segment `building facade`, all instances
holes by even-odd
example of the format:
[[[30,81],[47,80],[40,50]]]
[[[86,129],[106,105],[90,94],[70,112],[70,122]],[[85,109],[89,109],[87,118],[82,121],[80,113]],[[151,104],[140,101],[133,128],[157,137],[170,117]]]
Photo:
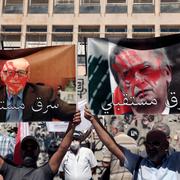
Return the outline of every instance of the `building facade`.
[[[158,36],[180,32],[180,0],[0,0],[0,36],[5,48],[20,48],[62,44],[83,42],[84,37],[99,37],[114,38],[119,37],[138,38]]]
[[[86,37],[97,37],[113,39],[124,37],[131,38],[137,38],[154,37],[176,33],[180,33],[180,0],[0,0],[0,33],[1,47],[4,49],[10,49],[57,45],[62,44],[76,44],[78,48],[78,63],[84,64],[85,45],[84,47]]]

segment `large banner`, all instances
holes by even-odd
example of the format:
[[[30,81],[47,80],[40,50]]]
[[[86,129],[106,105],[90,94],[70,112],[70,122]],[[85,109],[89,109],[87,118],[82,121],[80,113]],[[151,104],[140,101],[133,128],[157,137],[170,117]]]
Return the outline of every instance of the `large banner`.
[[[40,121],[63,120],[67,121],[71,119],[76,110],[75,102],[67,103],[70,101],[62,101],[59,96],[61,96],[60,92],[65,93],[63,92],[72,91],[71,96],[75,94],[75,86],[76,82],[75,55],[75,45],[61,45],[63,46],[45,47],[24,49],[14,50],[0,50],[0,74],[1,78],[0,85],[0,122],[25,121]]]
[[[95,114],[104,115],[137,114],[163,114],[180,113],[180,81],[179,77],[180,71],[180,34],[168,36],[144,39],[121,39],[116,42],[112,42],[105,39],[91,38],[88,39],[87,59],[88,59],[88,97],[90,106],[94,113]]]
[[[75,66],[75,45],[64,45],[60,46],[44,47],[37,48],[33,48],[14,50],[0,50],[0,69],[1,71],[3,65],[6,60],[10,60],[14,59],[23,58],[30,62],[30,79],[29,81],[33,83],[41,83],[52,86],[56,89],[60,86],[64,89],[65,86],[67,85],[68,81],[72,79],[75,80],[75,73],[76,75]]]

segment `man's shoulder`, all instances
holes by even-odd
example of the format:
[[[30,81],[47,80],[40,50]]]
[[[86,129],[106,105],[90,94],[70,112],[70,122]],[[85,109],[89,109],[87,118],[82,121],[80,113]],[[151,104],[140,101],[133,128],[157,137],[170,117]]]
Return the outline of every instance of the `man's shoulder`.
[[[133,144],[135,144],[136,146],[137,143],[133,138],[124,133],[122,133],[118,134],[116,137],[115,135],[115,140],[118,141],[120,141],[122,144],[124,141],[125,145],[126,143],[130,144],[128,143]]]
[[[180,161],[180,152],[178,151],[176,151],[172,153],[169,155],[169,158],[173,158],[177,160],[178,158]]]
[[[35,93],[39,93],[44,94],[44,93],[48,94],[46,93],[50,94],[53,93],[53,88],[49,86],[41,84],[27,83],[25,87],[25,91],[24,89],[25,92],[30,91],[34,92]]]
[[[52,90],[52,87],[49,86],[44,84],[36,83],[37,84],[33,83],[27,83],[25,88],[31,88],[35,90]]]
[[[92,150],[86,147],[81,147],[80,149],[80,153],[84,152],[89,153],[93,153]]]

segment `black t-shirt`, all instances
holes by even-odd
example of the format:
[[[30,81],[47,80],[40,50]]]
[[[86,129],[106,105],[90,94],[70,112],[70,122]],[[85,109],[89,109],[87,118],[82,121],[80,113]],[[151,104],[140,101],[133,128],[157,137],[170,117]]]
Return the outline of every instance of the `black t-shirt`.
[[[13,166],[5,162],[4,163],[0,169],[0,173],[4,178],[4,180],[53,180],[54,175],[48,163],[41,167],[37,168],[29,168],[22,166],[24,167],[19,167]]]

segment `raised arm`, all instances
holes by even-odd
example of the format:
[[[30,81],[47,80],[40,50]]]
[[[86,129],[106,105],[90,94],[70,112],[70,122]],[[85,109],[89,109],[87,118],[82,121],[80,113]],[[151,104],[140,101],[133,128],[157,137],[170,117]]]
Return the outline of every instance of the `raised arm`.
[[[71,143],[73,135],[76,125],[78,125],[81,121],[80,116],[80,112],[77,112],[74,116],[73,121],[69,123],[69,125],[64,138],[63,139],[58,149],[54,154],[49,161],[49,163],[50,167],[54,174],[57,173],[61,162],[69,147]]]
[[[90,121],[94,127],[100,139],[107,148],[123,163],[121,164],[124,164],[125,158],[123,151],[123,147],[122,149],[121,146],[117,145],[117,144],[114,140],[109,134],[98,120],[98,118],[92,115],[90,111],[87,107],[85,107],[84,112],[84,117]]]

